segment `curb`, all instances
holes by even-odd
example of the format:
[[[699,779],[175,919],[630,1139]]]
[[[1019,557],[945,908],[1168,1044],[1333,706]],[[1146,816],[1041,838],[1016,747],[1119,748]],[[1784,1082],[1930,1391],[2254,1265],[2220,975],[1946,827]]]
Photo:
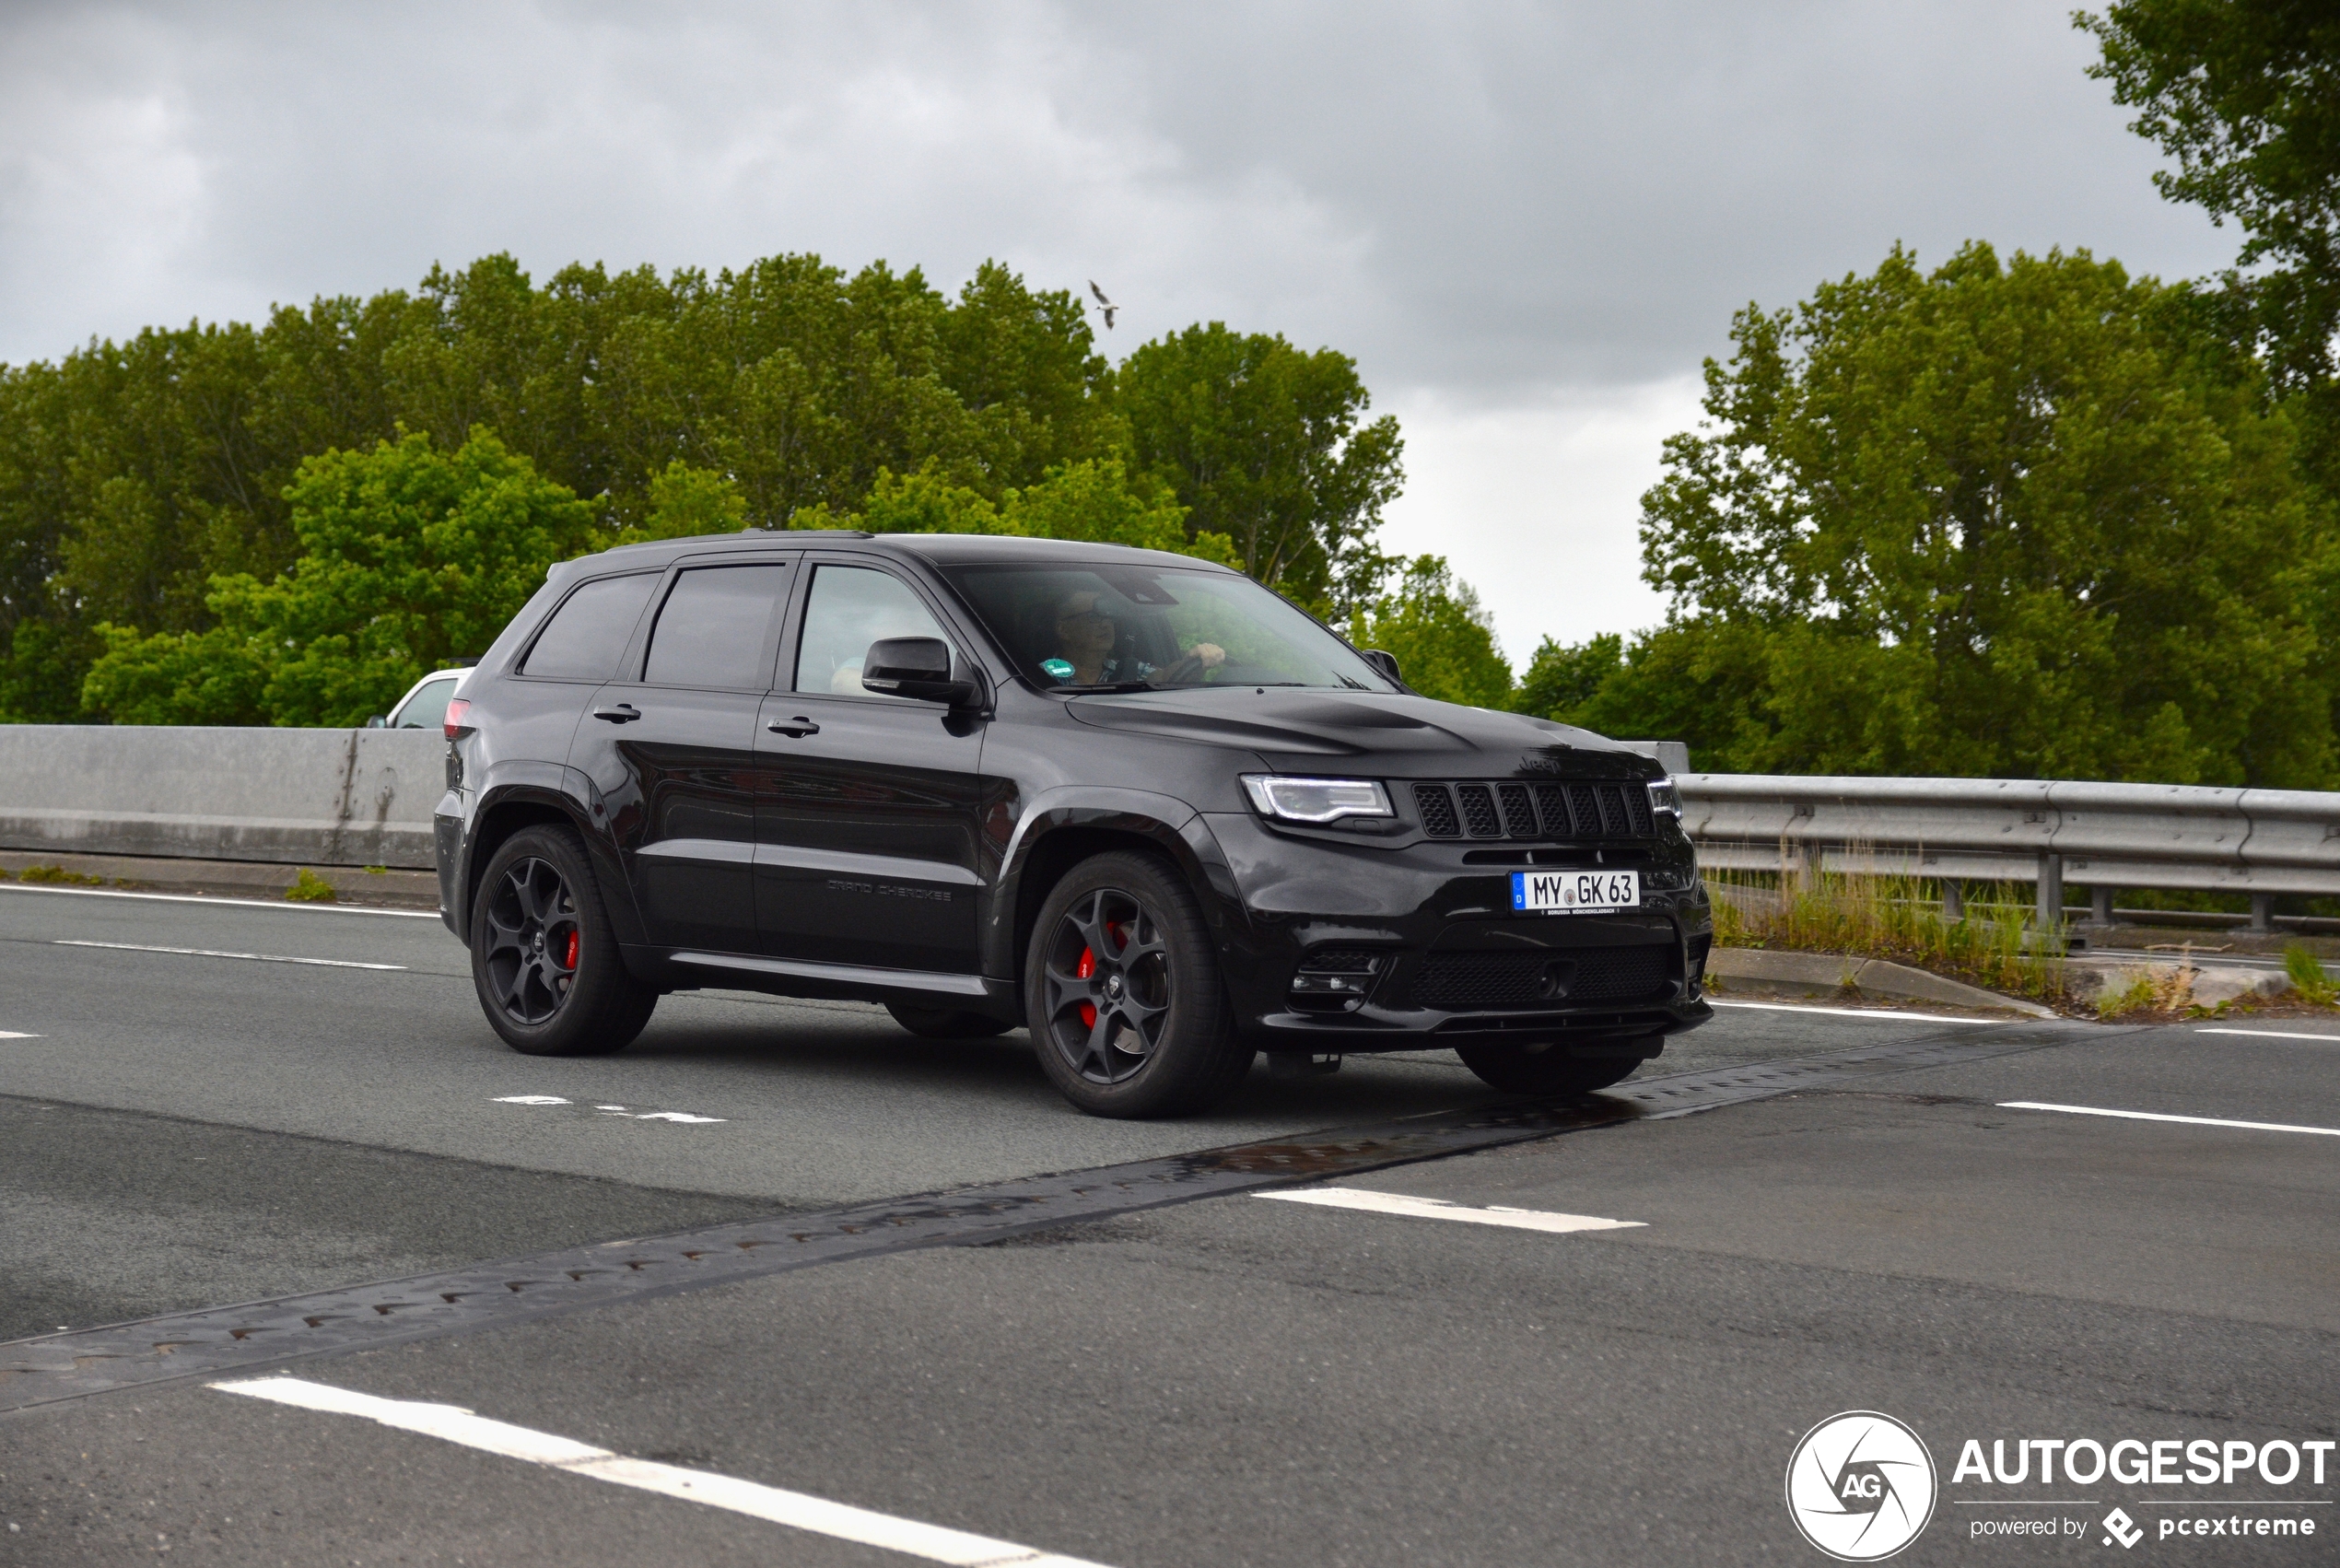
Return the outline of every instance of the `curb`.
[[[1873,997],[1919,1000],[2016,1013],[2046,1020],[2062,1016],[2047,1007],[1888,961],[1824,954],[1725,947],[1711,951],[1706,972],[1726,981],[1738,980],[1832,995],[1849,985]]]
[[[184,858],[138,857],[0,849],[0,868],[13,882],[28,866],[51,865],[111,886],[158,892],[279,900],[303,867],[298,864]],[[362,868],[310,863],[306,869],[335,888],[338,902],[347,905],[433,909],[438,907],[437,872],[393,868],[371,873]]]

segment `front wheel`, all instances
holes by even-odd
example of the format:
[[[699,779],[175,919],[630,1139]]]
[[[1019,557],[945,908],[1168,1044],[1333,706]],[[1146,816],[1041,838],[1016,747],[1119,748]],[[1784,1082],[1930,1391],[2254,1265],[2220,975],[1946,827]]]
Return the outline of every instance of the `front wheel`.
[[[509,1046],[524,1054],[556,1056],[604,1054],[621,1049],[640,1033],[655,1005],[658,993],[626,971],[581,838],[566,827],[538,826],[521,830],[498,848],[483,876],[474,907],[471,930],[474,985],[487,1020]]]
[[[1520,1044],[1506,1043],[1460,1046],[1456,1051],[1465,1065],[1490,1086],[1508,1093],[1542,1096],[1574,1096],[1609,1087],[1631,1075],[1642,1063],[1631,1042],[1620,1042],[1617,1054],[1580,1057],[1573,1055],[1564,1043],[1552,1041]]]
[[[1025,995],[1031,1031],[1044,1070],[1066,1098],[1090,1115],[1139,1118],[1199,1110],[1225,1096],[1243,1079],[1255,1053],[1239,1040],[1199,903],[1174,867],[1149,854],[1117,850],[1082,861],[1053,888],[1037,917],[1026,957]]]

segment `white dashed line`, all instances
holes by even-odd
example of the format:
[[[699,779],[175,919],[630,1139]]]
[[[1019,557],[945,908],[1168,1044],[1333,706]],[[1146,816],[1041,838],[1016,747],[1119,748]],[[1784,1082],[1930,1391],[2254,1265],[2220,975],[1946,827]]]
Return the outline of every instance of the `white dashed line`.
[[[1709,997],[1711,1006],[1817,1014],[1829,1016],[1977,1024],[2005,1024],[2005,1019],[1928,1014],[1879,1009],[1864,1009],[1718,1000]]]
[[[625,1457],[559,1436],[478,1416],[464,1408],[428,1402],[388,1399],[287,1376],[211,1384],[215,1389],[317,1411],[357,1416],[380,1424],[584,1477],[718,1508],[809,1532],[965,1568],[1101,1568],[1095,1563],[1006,1541],[903,1518],[727,1476]]]
[[[720,1124],[728,1119],[675,1111],[632,1112],[626,1106],[614,1105],[596,1105],[591,1108],[603,1116],[614,1116],[623,1119],[655,1120],[675,1123],[707,1125]],[[533,1094],[494,1097],[494,1103],[535,1106],[570,1106],[573,1102],[562,1096]]]
[[[407,966],[402,965],[317,958],[69,939],[53,939],[52,944],[79,947],[322,966],[333,966],[380,971],[404,971]]]
[[[19,1039],[43,1037],[36,1034],[32,1034],[10,1031],[0,1031],[0,1039]]]
[[[1322,1188],[1255,1193],[1258,1198],[1343,1209],[1555,1233],[1645,1227],[1646,1223],[1495,1206],[1474,1208],[1439,1199],[1352,1188]]]
[[[288,912],[314,912],[441,919],[437,912],[345,905],[329,902],[298,902],[257,900],[188,895],[170,895],[101,889],[26,885],[14,883],[0,883],[0,892],[136,899],[266,909]]]
[[[2340,1044],[2340,1036],[2253,1029],[2203,1027],[2194,1030],[2197,1033],[2228,1036],[2239,1036],[2292,1040],[2318,1041],[2322,1043]]]
[[[2253,1130],[2263,1130],[2340,1137],[2340,1129],[2306,1126],[2153,1113],[2034,1102],[2002,1102],[1999,1108],[2018,1108],[2077,1115]]]

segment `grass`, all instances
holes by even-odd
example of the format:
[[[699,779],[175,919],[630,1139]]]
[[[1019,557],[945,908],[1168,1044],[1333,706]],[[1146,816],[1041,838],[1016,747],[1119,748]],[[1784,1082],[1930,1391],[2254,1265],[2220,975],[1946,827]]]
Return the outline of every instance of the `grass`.
[[[18,876],[25,883],[102,886],[106,879],[102,876],[74,872],[57,865],[35,865],[25,868]]]
[[[2061,931],[2042,933],[2030,927],[2031,905],[2007,885],[1966,886],[1963,918],[1948,921],[1941,916],[1938,885],[1913,875],[1815,871],[1786,875],[1709,871],[1705,878],[1714,898],[1716,945],[1842,954],[1894,960],[2000,991],[2051,1001],[2063,997],[2065,948]]]
[[[336,893],[333,885],[304,867],[300,869],[294,883],[287,887],[283,895],[286,900],[300,902],[329,902],[336,900]]]
[[[2285,970],[2300,1000],[2314,1005],[2330,1006],[2340,1000],[2340,990],[2314,954],[2303,946],[2294,943],[2286,946],[2283,955]]]

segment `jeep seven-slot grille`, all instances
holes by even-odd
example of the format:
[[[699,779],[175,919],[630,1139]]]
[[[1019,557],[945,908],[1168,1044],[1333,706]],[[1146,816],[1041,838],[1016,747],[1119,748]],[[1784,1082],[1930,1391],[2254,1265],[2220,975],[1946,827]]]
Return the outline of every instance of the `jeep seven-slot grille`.
[[[1655,829],[1646,787],[1640,781],[1618,783],[1524,783],[1461,782],[1417,782],[1410,787],[1416,810],[1427,837],[1439,839],[1588,840],[1649,837]]]

